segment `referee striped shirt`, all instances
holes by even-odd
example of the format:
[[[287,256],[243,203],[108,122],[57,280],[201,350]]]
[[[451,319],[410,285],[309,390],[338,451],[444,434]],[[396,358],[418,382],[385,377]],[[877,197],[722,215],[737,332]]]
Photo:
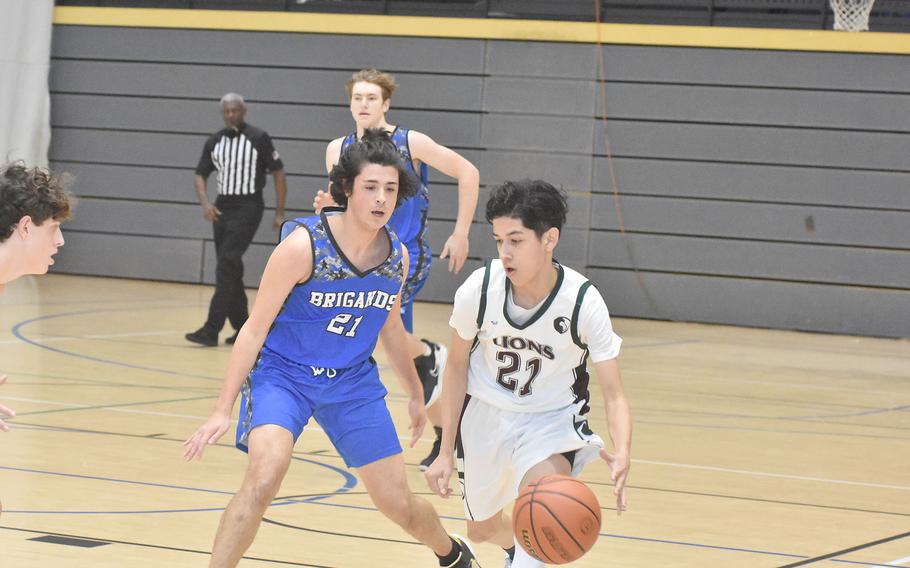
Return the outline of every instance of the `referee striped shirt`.
[[[207,140],[195,173],[206,179],[212,172],[217,171],[217,188],[220,200],[255,199],[262,200],[262,190],[266,183],[266,174],[283,169],[283,164],[267,132],[244,123],[236,129],[228,127],[214,134]]]

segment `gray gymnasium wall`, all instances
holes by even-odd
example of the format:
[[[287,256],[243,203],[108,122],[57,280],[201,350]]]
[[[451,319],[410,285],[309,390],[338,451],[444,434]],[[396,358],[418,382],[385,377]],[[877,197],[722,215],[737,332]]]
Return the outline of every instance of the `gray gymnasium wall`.
[[[290,214],[309,214],[313,192],[324,185],[324,143],[352,127],[342,86],[352,70],[372,65],[394,72],[401,83],[389,120],[418,128],[465,155],[479,166],[484,186],[472,235],[471,262],[456,279],[437,261],[422,299],[449,302],[458,283],[495,250],[482,217],[487,188],[508,178],[542,177],[569,190],[571,212],[557,255],[565,263],[585,271],[603,292],[614,315],[896,337],[910,337],[910,75],[907,56],[616,46],[605,47],[608,132],[620,197],[621,227],[611,187],[597,74],[597,47],[589,45],[498,41],[56,26],[51,77],[53,118],[52,165],[77,175],[74,190],[81,199],[55,270],[63,272],[211,284],[215,258],[209,226],[204,222],[192,188],[192,173],[206,136],[222,126],[216,99],[231,89],[247,96],[250,122],[271,132],[287,166]],[[454,222],[456,186],[437,174],[431,187],[431,239],[437,255]],[[255,287],[275,238],[267,214],[247,259],[247,284]],[[275,203],[270,183],[266,203]]]

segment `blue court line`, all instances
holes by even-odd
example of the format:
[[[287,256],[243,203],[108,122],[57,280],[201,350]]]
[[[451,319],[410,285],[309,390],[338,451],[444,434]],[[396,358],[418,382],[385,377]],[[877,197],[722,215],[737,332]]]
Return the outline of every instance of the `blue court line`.
[[[143,308],[130,307],[132,308],[97,310],[87,310],[54,314],[34,318],[16,323],[11,330],[13,336],[22,341],[36,347],[60,354],[105,364],[175,376],[220,381],[222,377],[216,377],[186,373],[126,363],[114,360],[101,358],[69,351],[50,346],[29,338],[22,334],[22,328],[35,322],[79,315],[96,314],[109,312],[136,311]]]
[[[0,470],[5,470],[29,473],[59,476],[72,478],[93,480],[178,490],[219,494],[233,496],[235,492],[141,481],[77,474],[4,466],[0,466]],[[222,511],[224,507],[207,508],[176,509],[154,510],[104,511],[59,511],[6,509],[4,512],[8,514],[47,514],[70,515],[90,515],[111,514],[115,515],[132,514],[155,514]],[[344,470],[330,464],[325,464],[311,459],[292,456],[292,459],[319,466],[342,475],[345,482],[343,486],[326,495],[319,495],[305,500],[288,500],[272,504],[271,506],[281,506],[314,502],[331,497],[337,494],[346,492],[356,486],[357,482],[356,477]]]
[[[357,486],[357,478],[348,471],[339,467],[329,464],[321,462],[308,458],[304,458],[292,455],[292,460],[301,461],[312,465],[316,465],[322,467],[339,474],[345,479],[345,484],[340,488],[335,490],[333,493],[337,494],[344,493]],[[318,496],[310,499],[309,501],[315,501],[326,497],[328,496]]]

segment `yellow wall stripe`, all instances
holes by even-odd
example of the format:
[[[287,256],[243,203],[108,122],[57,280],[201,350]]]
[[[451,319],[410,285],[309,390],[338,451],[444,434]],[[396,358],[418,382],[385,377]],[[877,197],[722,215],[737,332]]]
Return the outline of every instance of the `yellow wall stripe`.
[[[395,36],[595,43],[599,40],[608,44],[809,51],[910,54],[910,34],[870,32],[854,33],[817,30],[616,24],[547,21],[334,14],[287,12],[78,7],[56,7],[54,13],[54,24],[65,25],[229,30]]]

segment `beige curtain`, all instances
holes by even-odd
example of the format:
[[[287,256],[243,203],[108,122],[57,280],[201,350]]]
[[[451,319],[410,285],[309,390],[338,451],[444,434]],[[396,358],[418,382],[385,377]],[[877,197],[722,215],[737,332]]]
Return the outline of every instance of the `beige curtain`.
[[[0,0],[0,91],[0,162],[23,159],[29,166],[47,166],[47,156],[50,139],[50,102],[48,85],[53,11],[53,0]]]

